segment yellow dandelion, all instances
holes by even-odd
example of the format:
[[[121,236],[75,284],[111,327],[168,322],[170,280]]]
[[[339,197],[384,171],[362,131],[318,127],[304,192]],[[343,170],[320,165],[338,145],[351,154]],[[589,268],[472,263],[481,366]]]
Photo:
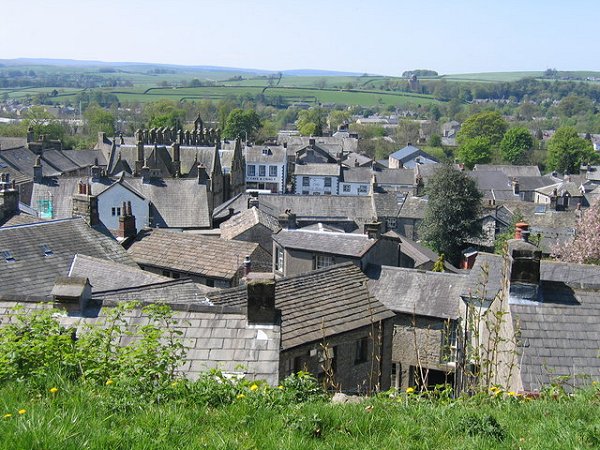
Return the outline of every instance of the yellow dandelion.
[[[49,389],[49,392],[53,394],[56,394],[59,390],[58,388],[54,387],[53,387]]]
[[[236,398],[237,399],[241,399],[245,398],[245,395],[242,393],[241,393],[237,395]]]
[[[177,382],[173,382],[172,384],[171,382],[171,387],[176,387],[177,386]]]
[[[108,379],[105,384],[106,385],[108,386],[113,384],[113,380],[109,379]]]
[[[21,415],[25,414],[27,412],[26,409],[20,409],[19,411],[18,409],[18,414]]]
[[[11,413],[7,413],[3,415],[3,418],[6,419],[12,417],[12,414]]]
[[[406,393],[409,394],[413,394],[415,391],[416,390],[412,387],[410,387],[406,389]]]
[[[279,385],[278,388],[278,389],[283,390],[284,390],[284,386],[283,385]]]
[[[515,397],[517,396],[516,392],[512,391],[510,391],[506,394],[510,397]]]
[[[250,388],[251,391],[255,391],[259,389],[257,388],[259,388],[257,384],[252,384]]]

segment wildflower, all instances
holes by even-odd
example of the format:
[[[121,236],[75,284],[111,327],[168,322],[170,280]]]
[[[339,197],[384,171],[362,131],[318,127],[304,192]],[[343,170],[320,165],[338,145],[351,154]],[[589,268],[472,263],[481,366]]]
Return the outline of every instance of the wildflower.
[[[506,394],[510,397],[515,397],[517,396],[516,392],[512,391],[510,391]]]
[[[3,415],[3,419],[6,419],[12,417],[12,414],[11,413],[7,413]]]
[[[58,388],[54,387],[53,387],[49,389],[49,392],[53,394],[56,394],[59,390]]]
[[[105,385],[109,386],[109,385],[113,384],[113,380],[109,379],[108,379],[105,384]]]
[[[255,391],[258,390],[258,385],[256,384],[252,384],[250,388],[251,391]]]
[[[177,386],[177,382],[173,382],[172,384],[171,382],[171,387],[176,387]]]
[[[236,398],[237,399],[241,399],[245,398],[245,395],[242,393],[241,393],[237,395]]]
[[[284,390],[284,386],[283,385],[279,385],[278,388],[278,389],[283,390]]]
[[[409,394],[413,394],[415,391],[416,390],[412,387],[410,387],[406,389],[406,393]]]
[[[26,409],[21,409],[19,410],[18,411],[19,415],[22,415],[26,413],[27,412]]]

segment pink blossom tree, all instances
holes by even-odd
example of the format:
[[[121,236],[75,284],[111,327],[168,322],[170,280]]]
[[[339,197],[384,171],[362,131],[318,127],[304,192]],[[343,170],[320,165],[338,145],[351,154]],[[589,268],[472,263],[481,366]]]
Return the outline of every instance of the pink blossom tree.
[[[593,264],[600,265],[600,203],[597,203],[583,212],[575,228],[575,237],[571,240],[562,244],[555,245],[552,250],[552,256],[563,261],[585,264]]]

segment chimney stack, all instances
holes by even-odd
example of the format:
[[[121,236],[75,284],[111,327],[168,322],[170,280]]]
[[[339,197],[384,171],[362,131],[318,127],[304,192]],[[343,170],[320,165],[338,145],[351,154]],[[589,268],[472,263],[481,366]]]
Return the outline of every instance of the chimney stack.
[[[292,210],[287,209],[283,214],[279,215],[278,220],[281,228],[287,230],[293,230],[297,228],[296,215],[290,211]]]
[[[244,275],[245,277],[249,275],[251,271],[251,259],[250,255],[246,255],[244,259],[243,265]]]
[[[150,169],[148,165],[148,161],[146,160],[144,163],[143,167],[141,168],[141,172],[142,182],[145,183],[149,183],[150,179]]]
[[[368,237],[370,239],[375,239],[375,240],[380,238],[381,222],[373,222],[369,223],[365,223],[364,228],[364,232]]]
[[[539,290],[540,278],[541,249],[528,242],[529,232],[529,228],[528,224],[521,222],[516,225],[515,239],[508,241],[508,256],[510,260],[510,277],[509,298],[512,302],[519,301],[540,301],[540,294]]]
[[[198,184],[202,184],[204,185],[208,184],[209,177],[208,174],[206,167],[204,164],[198,164],[197,168],[198,172],[197,178],[198,182]]]
[[[249,324],[276,324],[278,316],[277,311],[275,308],[275,281],[271,279],[249,281],[247,285],[247,315]]]
[[[122,238],[126,238],[133,237],[137,235],[136,223],[135,216],[132,214],[131,203],[130,201],[122,203],[121,215],[119,217],[119,227],[117,231],[117,235]]]
[[[43,178],[43,172],[42,168],[41,157],[38,155],[36,158],[35,163],[33,167],[33,179],[34,183],[41,183]]]
[[[100,179],[101,177],[101,169],[98,165],[98,160],[99,159],[95,158],[94,164],[91,168],[91,176],[93,181],[96,181]]]

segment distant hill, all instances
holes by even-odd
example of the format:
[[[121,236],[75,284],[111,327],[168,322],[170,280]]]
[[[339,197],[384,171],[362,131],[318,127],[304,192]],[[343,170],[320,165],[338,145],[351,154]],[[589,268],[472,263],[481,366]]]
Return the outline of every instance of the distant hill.
[[[179,72],[224,72],[241,73],[259,75],[266,75],[280,72],[276,70],[271,71],[262,69],[226,67],[222,66],[198,65],[197,66],[153,63],[131,62],[112,62],[92,60],[59,59],[37,58],[18,58],[16,59],[0,59],[0,65],[9,66],[17,66],[38,65],[62,67],[69,67],[98,68],[107,67],[133,69],[136,67],[142,68],[146,70],[150,68],[161,68]],[[346,72],[314,69],[294,69],[279,71],[286,76],[321,76],[325,77],[330,76],[362,76],[363,73]]]

